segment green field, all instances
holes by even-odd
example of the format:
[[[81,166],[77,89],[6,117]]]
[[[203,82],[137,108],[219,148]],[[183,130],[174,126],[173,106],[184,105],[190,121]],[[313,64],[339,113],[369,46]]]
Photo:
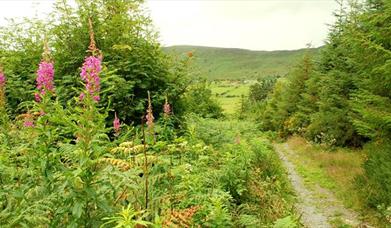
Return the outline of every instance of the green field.
[[[225,114],[234,114],[236,109],[237,111],[240,106],[241,95],[248,96],[249,86],[258,78],[273,75],[284,75],[305,55],[306,49],[294,50],[290,51],[286,50],[282,51],[254,51],[242,49],[192,46],[172,46],[163,48],[166,52],[171,53],[175,56],[185,56],[189,51],[193,53],[192,65],[195,69],[191,70],[196,77],[204,78],[212,82],[211,87],[213,94],[217,99],[224,110]],[[308,49],[314,55],[319,54],[319,48]]]
[[[242,83],[239,81],[217,81],[219,82],[215,82],[211,83],[211,89],[213,94],[217,99],[219,103],[222,107],[224,111],[224,113],[229,114],[234,114],[236,110],[238,110],[240,106],[241,99],[241,95],[246,96],[248,95],[249,87],[250,86],[252,82]]]
[[[265,76],[274,75],[285,75],[289,70],[293,66],[301,59],[306,51],[306,49],[277,51],[254,51],[242,49],[225,48],[190,46],[174,46],[164,48],[165,51],[175,55],[182,54],[184,55],[189,52],[193,52],[193,64],[198,73],[197,76],[211,80],[233,80],[254,79]],[[320,48],[315,48],[313,49],[307,49],[314,55],[318,55]]]

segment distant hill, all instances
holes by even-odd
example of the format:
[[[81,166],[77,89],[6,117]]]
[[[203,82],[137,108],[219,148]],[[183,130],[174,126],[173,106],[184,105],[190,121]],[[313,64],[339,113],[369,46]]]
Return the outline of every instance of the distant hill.
[[[193,46],[173,46],[169,47],[165,47],[164,50],[175,55],[185,54],[192,51],[194,55],[194,65],[199,71],[199,76],[210,80],[223,79],[253,79],[267,75],[285,75],[291,67],[301,59],[306,50],[307,49],[302,49],[289,51],[285,50],[279,51],[254,51],[242,49]],[[317,55],[321,49],[317,48],[308,49],[312,54]]]

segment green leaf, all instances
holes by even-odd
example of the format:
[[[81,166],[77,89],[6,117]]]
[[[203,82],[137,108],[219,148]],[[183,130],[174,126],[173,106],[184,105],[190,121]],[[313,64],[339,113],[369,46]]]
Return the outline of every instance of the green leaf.
[[[83,204],[80,202],[76,202],[73,207],[72,212],[72,213],[76,218],[80,218],[83,210]]]

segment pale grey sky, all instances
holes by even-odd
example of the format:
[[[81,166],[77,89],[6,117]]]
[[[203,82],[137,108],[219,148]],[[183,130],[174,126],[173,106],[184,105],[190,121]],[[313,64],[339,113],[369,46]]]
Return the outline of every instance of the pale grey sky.
[[[197,1],[183,0],[151,0],[147,2],[156,26],[160,32],[162,43],[167,45],[184,44],[225,47],[233,47],[257,50],[296,49],[305,47],[306,43],[312,43],[314,47],[322,45],[327,36],[328,28],[326,24],[334,21],[332,14],[334,10],[338,8],[335,0],[236,0],[201,0]]]
[[[156,29],[160,34],[160,40],[164,46],[185,44],[209,46],[243,48],[255,50],[274,50],[303,48],[308,42],[315,46],[319,46],[323,44],[328,32],[327,24],[334,22],[332,14],[338,7],[334,0],[146,0],[146,6],[154,22]],[[38,16],[42,17],[49,11],[54,0],[0,0],[0,26],[5,23],[4,17]]]

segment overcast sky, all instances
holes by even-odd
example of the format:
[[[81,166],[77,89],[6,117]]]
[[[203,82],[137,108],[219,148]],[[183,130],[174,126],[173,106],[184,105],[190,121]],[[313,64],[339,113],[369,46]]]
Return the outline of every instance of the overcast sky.
[[[183,44],[209,46],[243,48],[255,50],[274,50],[303,48],[308,42],[316,47],[322,45],[327,36],[328,29],[327,25],[335,21],[331,13],[338,8],[335,0],[147,0],[146,5],[156,28],[160,33],[160,41],[166,46]],[[41,16],[50,10],[53,1],[47,0],[0,0],[0,25],[5,24],[4,17],[20,17],[24,16],[31,17],[35,15]]]

